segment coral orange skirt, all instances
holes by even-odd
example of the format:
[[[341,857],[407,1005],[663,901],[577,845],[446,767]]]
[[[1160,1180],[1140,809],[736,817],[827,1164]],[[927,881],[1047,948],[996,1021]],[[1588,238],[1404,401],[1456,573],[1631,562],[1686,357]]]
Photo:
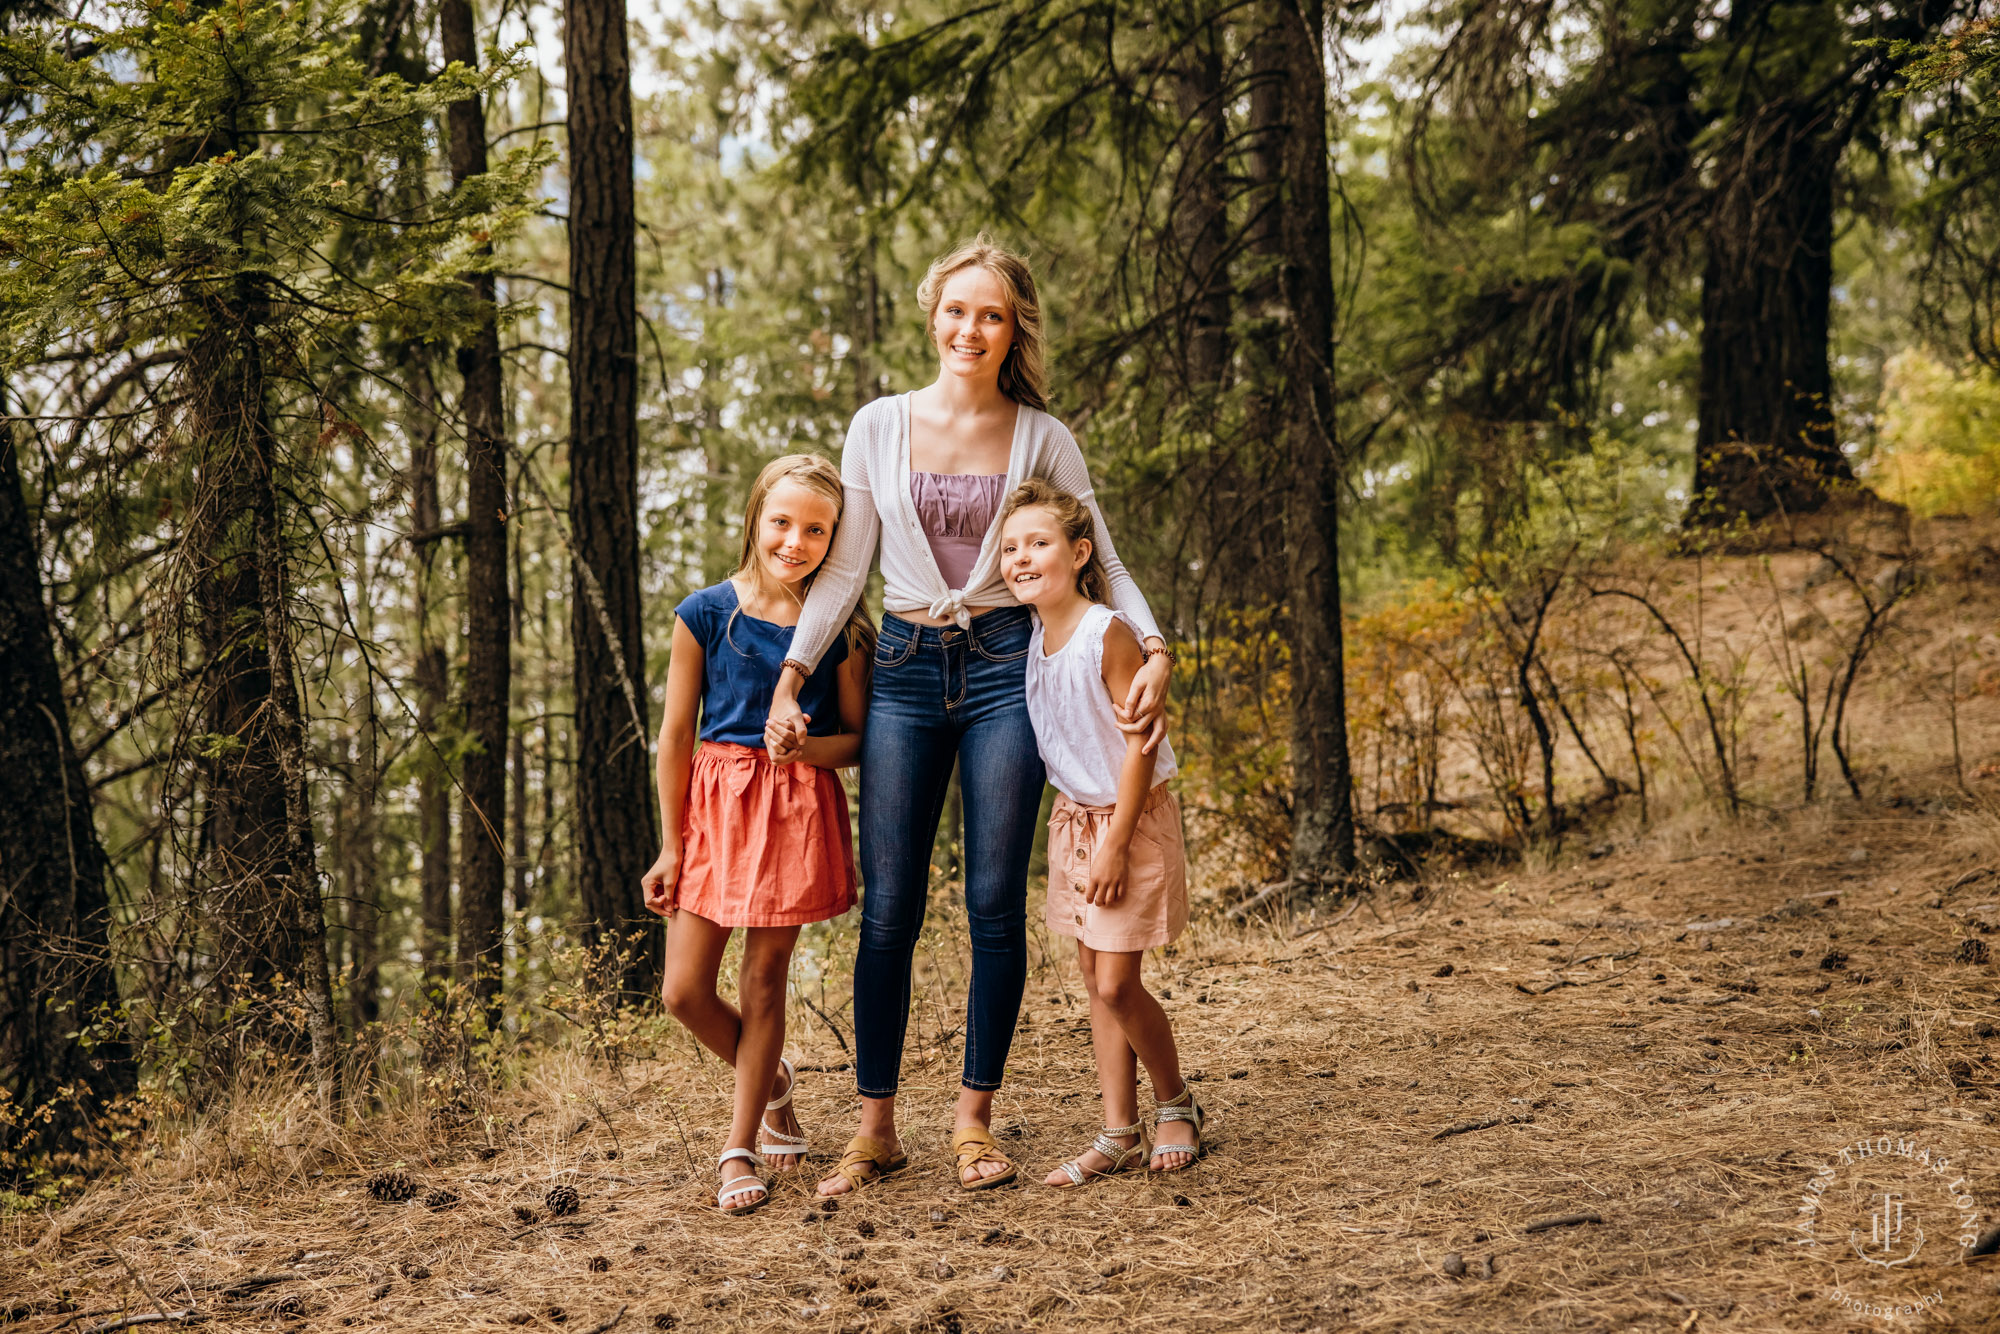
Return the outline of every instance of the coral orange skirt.
[[[803,763],[772,764],[763,750],[710,740],[699,745],[694,758],[684,818],[682,867],[674,905],[727,928],[804,925],[840,916],[856,903],[856,878],[846,795],[835,772]]]

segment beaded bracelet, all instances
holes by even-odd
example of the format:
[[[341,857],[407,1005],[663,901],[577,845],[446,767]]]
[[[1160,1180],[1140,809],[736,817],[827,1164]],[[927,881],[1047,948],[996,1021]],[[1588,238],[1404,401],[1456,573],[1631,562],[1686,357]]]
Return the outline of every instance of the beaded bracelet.
[[[1178,660],[1177,656],[1171,649],[1164,646],[1156,649],[1142,647],[1143,660],[1149,662],[1153,656],[1164,656],[1170,665],[1177,665]]]
[[[796,670],[802,678],[810,678],[813,670],[797,658],[786,658],[781,665],[781,673],[784,668],[790,668]]]

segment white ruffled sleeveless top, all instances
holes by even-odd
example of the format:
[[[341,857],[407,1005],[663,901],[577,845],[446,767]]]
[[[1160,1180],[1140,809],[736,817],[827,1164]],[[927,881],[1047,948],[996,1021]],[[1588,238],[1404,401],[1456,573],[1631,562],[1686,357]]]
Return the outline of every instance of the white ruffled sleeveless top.
[[[1126,748],[1126,734],[1119,730],[1111,698],[1102,677],[1104,634],[1115,619],[1143,640],[1143,633],[1132,615],[1094,603],[1066,644],[1054,654],[1045,654],[1043,621],[1036,615],[1026,667],[1026,700],[1039,751],[1053,786],[1081,806],[1114,806]],[[1164,738],[1157,750],[1152,782],[1154,786],[1176,775],[1178,765],[1170,745]]]

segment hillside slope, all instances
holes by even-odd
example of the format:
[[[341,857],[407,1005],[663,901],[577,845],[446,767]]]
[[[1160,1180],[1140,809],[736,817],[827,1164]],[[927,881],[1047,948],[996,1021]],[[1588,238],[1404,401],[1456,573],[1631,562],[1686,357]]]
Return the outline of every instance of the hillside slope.
[[[944,1138],[957,1057],[950,1006],[920,1003],[905,1096],[913,1170],[828,1212],[789,1180],[758,1216],[728,1221],[705,1208],[727,1090],[715,1061],[668,1053],[622,1074],[554,1052],[484,1117],[386,1118],[317,1151],[298,1128],[241,1114],[53,1217],[9,1222],[0,1299],[25,1331],[102,1328],[117,1318],[196,1307],[215,1328],[538,1328],[719,1329],[1642,1329],[1820,1330],[1881,1325],[1837,1308],[1835,1292],[1882,1304],[1939,1293],[1930,1321],[1952,1329],[1996,1329],[1998,1260],[1961,1264],[1953,1191],[1987,1229],[2000,1202],[1998,974],[1987,946],[2000,919],[2000,817],[1974,809],[1932,814],[1825,806],[1683,850],[1661,840],[1538,874],[1454,879],[1384,891],[1336,922],[1197,929],[1165,962],[1161,981],[1211,1120],[1210,1153],[1191,1174],[1098,1182],[1074,1195],[1030,1185],[974,1196],[954,1190]],[[1087,1140],[1097,1121],[1084,1015],[1071,965],[1037,967],[1002,1109],[1003,1141],[1036,1176]],[[804,1076],[799,1101],[823,1165],[845,1135],[852,1087],[838,1071]],[[447,1211],[371,1200],[364,1175],[393,1162],[462,1200]],[[1912,1262],[1892,1268],[1863,1261],[1883,1191],[1902,1196],[1900,1245],[1926,1237]],[[1840,1147],[1886,1135],[1951,1160],[1951,1186],[1896,1154],[1842,1163]],[[810,1064],[840,1066],[842,1050],[817,1022],[793,1044]],[[574,1183],[582,1210],[560,1222],[539,1211],[552,1183]],[[1814,1246],[1801,1245],[1800,1200],[1818,1200]],[[1532,1231],[1534,1221],[1582,1213],[1597,1219]]]

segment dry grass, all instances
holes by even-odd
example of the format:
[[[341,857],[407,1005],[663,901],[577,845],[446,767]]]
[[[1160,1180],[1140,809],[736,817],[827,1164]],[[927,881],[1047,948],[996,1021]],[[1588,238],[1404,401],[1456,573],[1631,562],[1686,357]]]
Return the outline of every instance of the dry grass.
[[[8,1222],[0,1301],[37,1334],[194,1305],[213,1328],[594,1329],[623,1310],[618,1329],[1421,1329],[1824,1329],[1881,1327],[1833,1307],[1827,1293],[1943,1292],[1934,1326],[1996,1329],[1996,1260],[1960,1263],[1952,1223],[1910,1195],[1930,1239],[1912,1267],[1884,1272],[1833,1244],[1814,1252],[1790,1243],[1796,1205],[1816,1166],[1856,1139],[1895,1132],[1962,1163],[1987,1227],[2000,1194],[1993,1025],[2000,1017],[1994,965],[1954,962],[1959,943],[1999,921],[2000,871],[2000,818],[1823,807],[1784,821],[1642,843],[1602,860],[1555,859],[1551,869],[1386,891],[1333,927],[1305,919],[1238,932],[1203,924],[1154,970],[1211,1116],[1210,1153],[1192,1173],[1061,1193],[1032,1185],[972,1196],[956,1191],[945,1144],[956,1044],[914,1054],[904,1094],[913,1170],[826,1213],[792,1180],[753,1218],[724,1220],[707,1207],[727,1090],[717,1063],[675,1050],[614,1075],[569,1050],[544,1053],[518,1087],[465,1118],[385,1114],[334,1138],[280,1100],[194,1130],[122,1184],[100,1186],[57,1217]],[[1001,1107],[1003,1142],[1034,1178],[1083,1144],[1099,1120],[1073,966],[1037,968]],[[824,1165],[841,1144],[854,1105],[845,1073],[803,1077],[799,1103]],[[447,1211],[370,1199],[366,1174],[393,1163],[463,1199]],[[582,1192],[576,1218],[533,1230],[515,1216],[563,1181]],[[822,1023],[795,1028],[795,1050],[817,1065],[842,1059]],[[1531,1220],[1584,1210],[1603,1221],[1528,1233]],[[1440,1140],[1439,1129],[1486,1118],[1518,1118]],[[256,1274],[285,1280],[235,1295],[225,1286]],[[1830,890],[1838,903],[1785,905]]]

